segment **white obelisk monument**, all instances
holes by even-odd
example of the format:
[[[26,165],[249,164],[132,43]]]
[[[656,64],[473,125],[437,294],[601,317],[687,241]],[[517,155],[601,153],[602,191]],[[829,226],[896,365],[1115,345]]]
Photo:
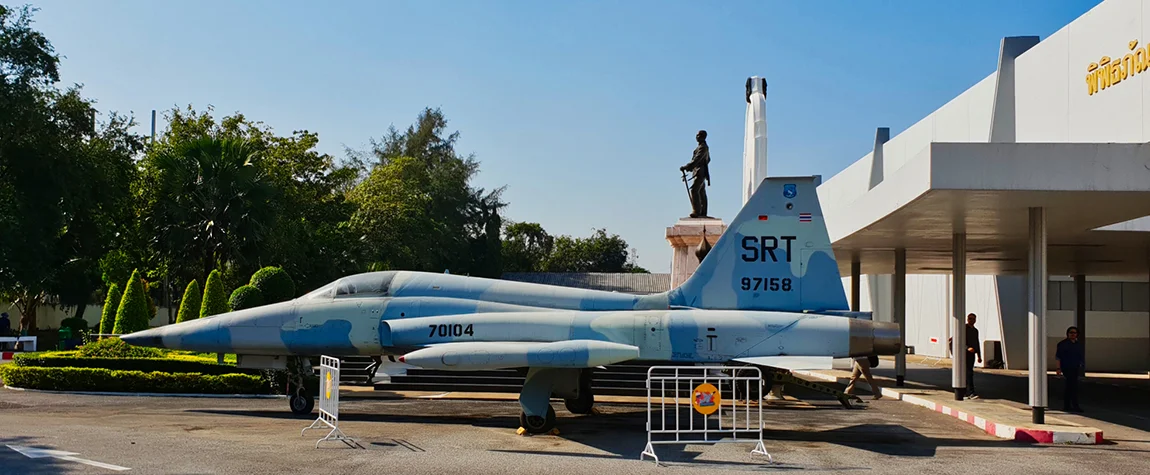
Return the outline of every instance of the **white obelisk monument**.
[[[766,94],[767,84],[765,78],[753,76],[747,79],[746,88],[746,110],[743,161],[742,202],[744,206],[756,189],[767,176],[767,134],[766,111]]]

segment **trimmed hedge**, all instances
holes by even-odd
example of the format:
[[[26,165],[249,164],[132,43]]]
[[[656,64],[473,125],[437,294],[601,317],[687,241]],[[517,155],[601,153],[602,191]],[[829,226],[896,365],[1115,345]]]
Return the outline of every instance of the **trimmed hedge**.
[[[16,355],[12,363],[18,366],[26,367],[75,368],[99,368],[113,370],[176,373],[196,373],[216,375],[239,373],[255,375],[259,375],[259,371],[250,369],[240,369],[230,365],[220,365],[212,362],[163,358],[91,358],[49,355],[33,353]]]
[[[244,285],[236,289],[231,295],[229,299],[229,307],[234,311],[262,306],[264,303],[264,297],[259,288],[251,285]]]
[[[268,387],[259,376],[243,374],[207,375],[195,373],[172,373],[112,370],[100,368],[51,368],[8,365],[0,366],[0,376],[8,386],[30,389],[68,391],[133,392],[162,393],[241,394],[268,394]]]
[[[202,292],[198,280],[193,279],[187,286],[178,311],[178,315],[176,323],[180,323],[198,318],[202,302]]]
[[[122,294],[120,287],[118,283],[114,283],[110,286],[102,311],[99,333],[105,334],[109,334],[113,332],[116,312],[121,300]]]
[[[147,347],[142,347],[130,345],[115,337],[109,337],[93,342],[84,345],[79,348],[78,356],[93,358],[160,358],[164,356],[164,351],[160,349]]]
[[[228,308],[227,295],[224,290],[219,269],[213,269],[206,281],[202,303],[200,310],[200,318],[228,312]]]
[[[279,267],[267,266],[259,270],[252,275],[249,284],[259,289],[263,295],[265,303],[275,303],[290,300],[295,296],[295,286],[294,282],[286,271]]]

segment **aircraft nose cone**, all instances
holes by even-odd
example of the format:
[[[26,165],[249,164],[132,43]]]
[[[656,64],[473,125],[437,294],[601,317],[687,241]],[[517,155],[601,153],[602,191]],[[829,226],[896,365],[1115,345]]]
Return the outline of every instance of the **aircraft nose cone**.
[[[162,337],[162,328],[156,328],[119,336],[121,340],[131,345],[136,346],[159,348],[165,348]]]

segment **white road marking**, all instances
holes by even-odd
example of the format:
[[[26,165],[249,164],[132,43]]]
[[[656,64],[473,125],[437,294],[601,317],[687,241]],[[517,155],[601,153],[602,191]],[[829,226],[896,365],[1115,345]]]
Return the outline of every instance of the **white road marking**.
[[[68,461],[76,462],[117,471],[123,471],[130,470],[130,468],[75,457],[78,453],[21,446],[7,445],[7,447],[29,458],[43,458],[50,457]]]

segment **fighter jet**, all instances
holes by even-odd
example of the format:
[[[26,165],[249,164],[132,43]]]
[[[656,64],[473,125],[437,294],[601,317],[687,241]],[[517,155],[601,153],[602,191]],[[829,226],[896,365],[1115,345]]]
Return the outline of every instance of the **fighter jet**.
[[[455,370],[528,368],[520,398],[520,425],[530,433],[546,433],[556,424],[550,397],[562,397],[571,413],[589,413],[594,401],[589,379],[591,368],[630,361],[660,362],[669,364],[738,363],[780,367],[801,364],[802,358],[829,358],[897,354],[900,349],[900,330],[896,324],[871,321],[868,312],[850,312],[816,193],[817,177],[768,177],[761,184],[692,275],[681,286],[654,295],[636,295],[436,273],[397,271],[373,272],[346,276],[293,300],[146,330],[121,337],[132,345],[205,352],[236,353],[241,367],[283,368],[286,357],[367,355],[388,357],[416,367]],[[311,411],[312,397],[297,391],[290,404]]]

